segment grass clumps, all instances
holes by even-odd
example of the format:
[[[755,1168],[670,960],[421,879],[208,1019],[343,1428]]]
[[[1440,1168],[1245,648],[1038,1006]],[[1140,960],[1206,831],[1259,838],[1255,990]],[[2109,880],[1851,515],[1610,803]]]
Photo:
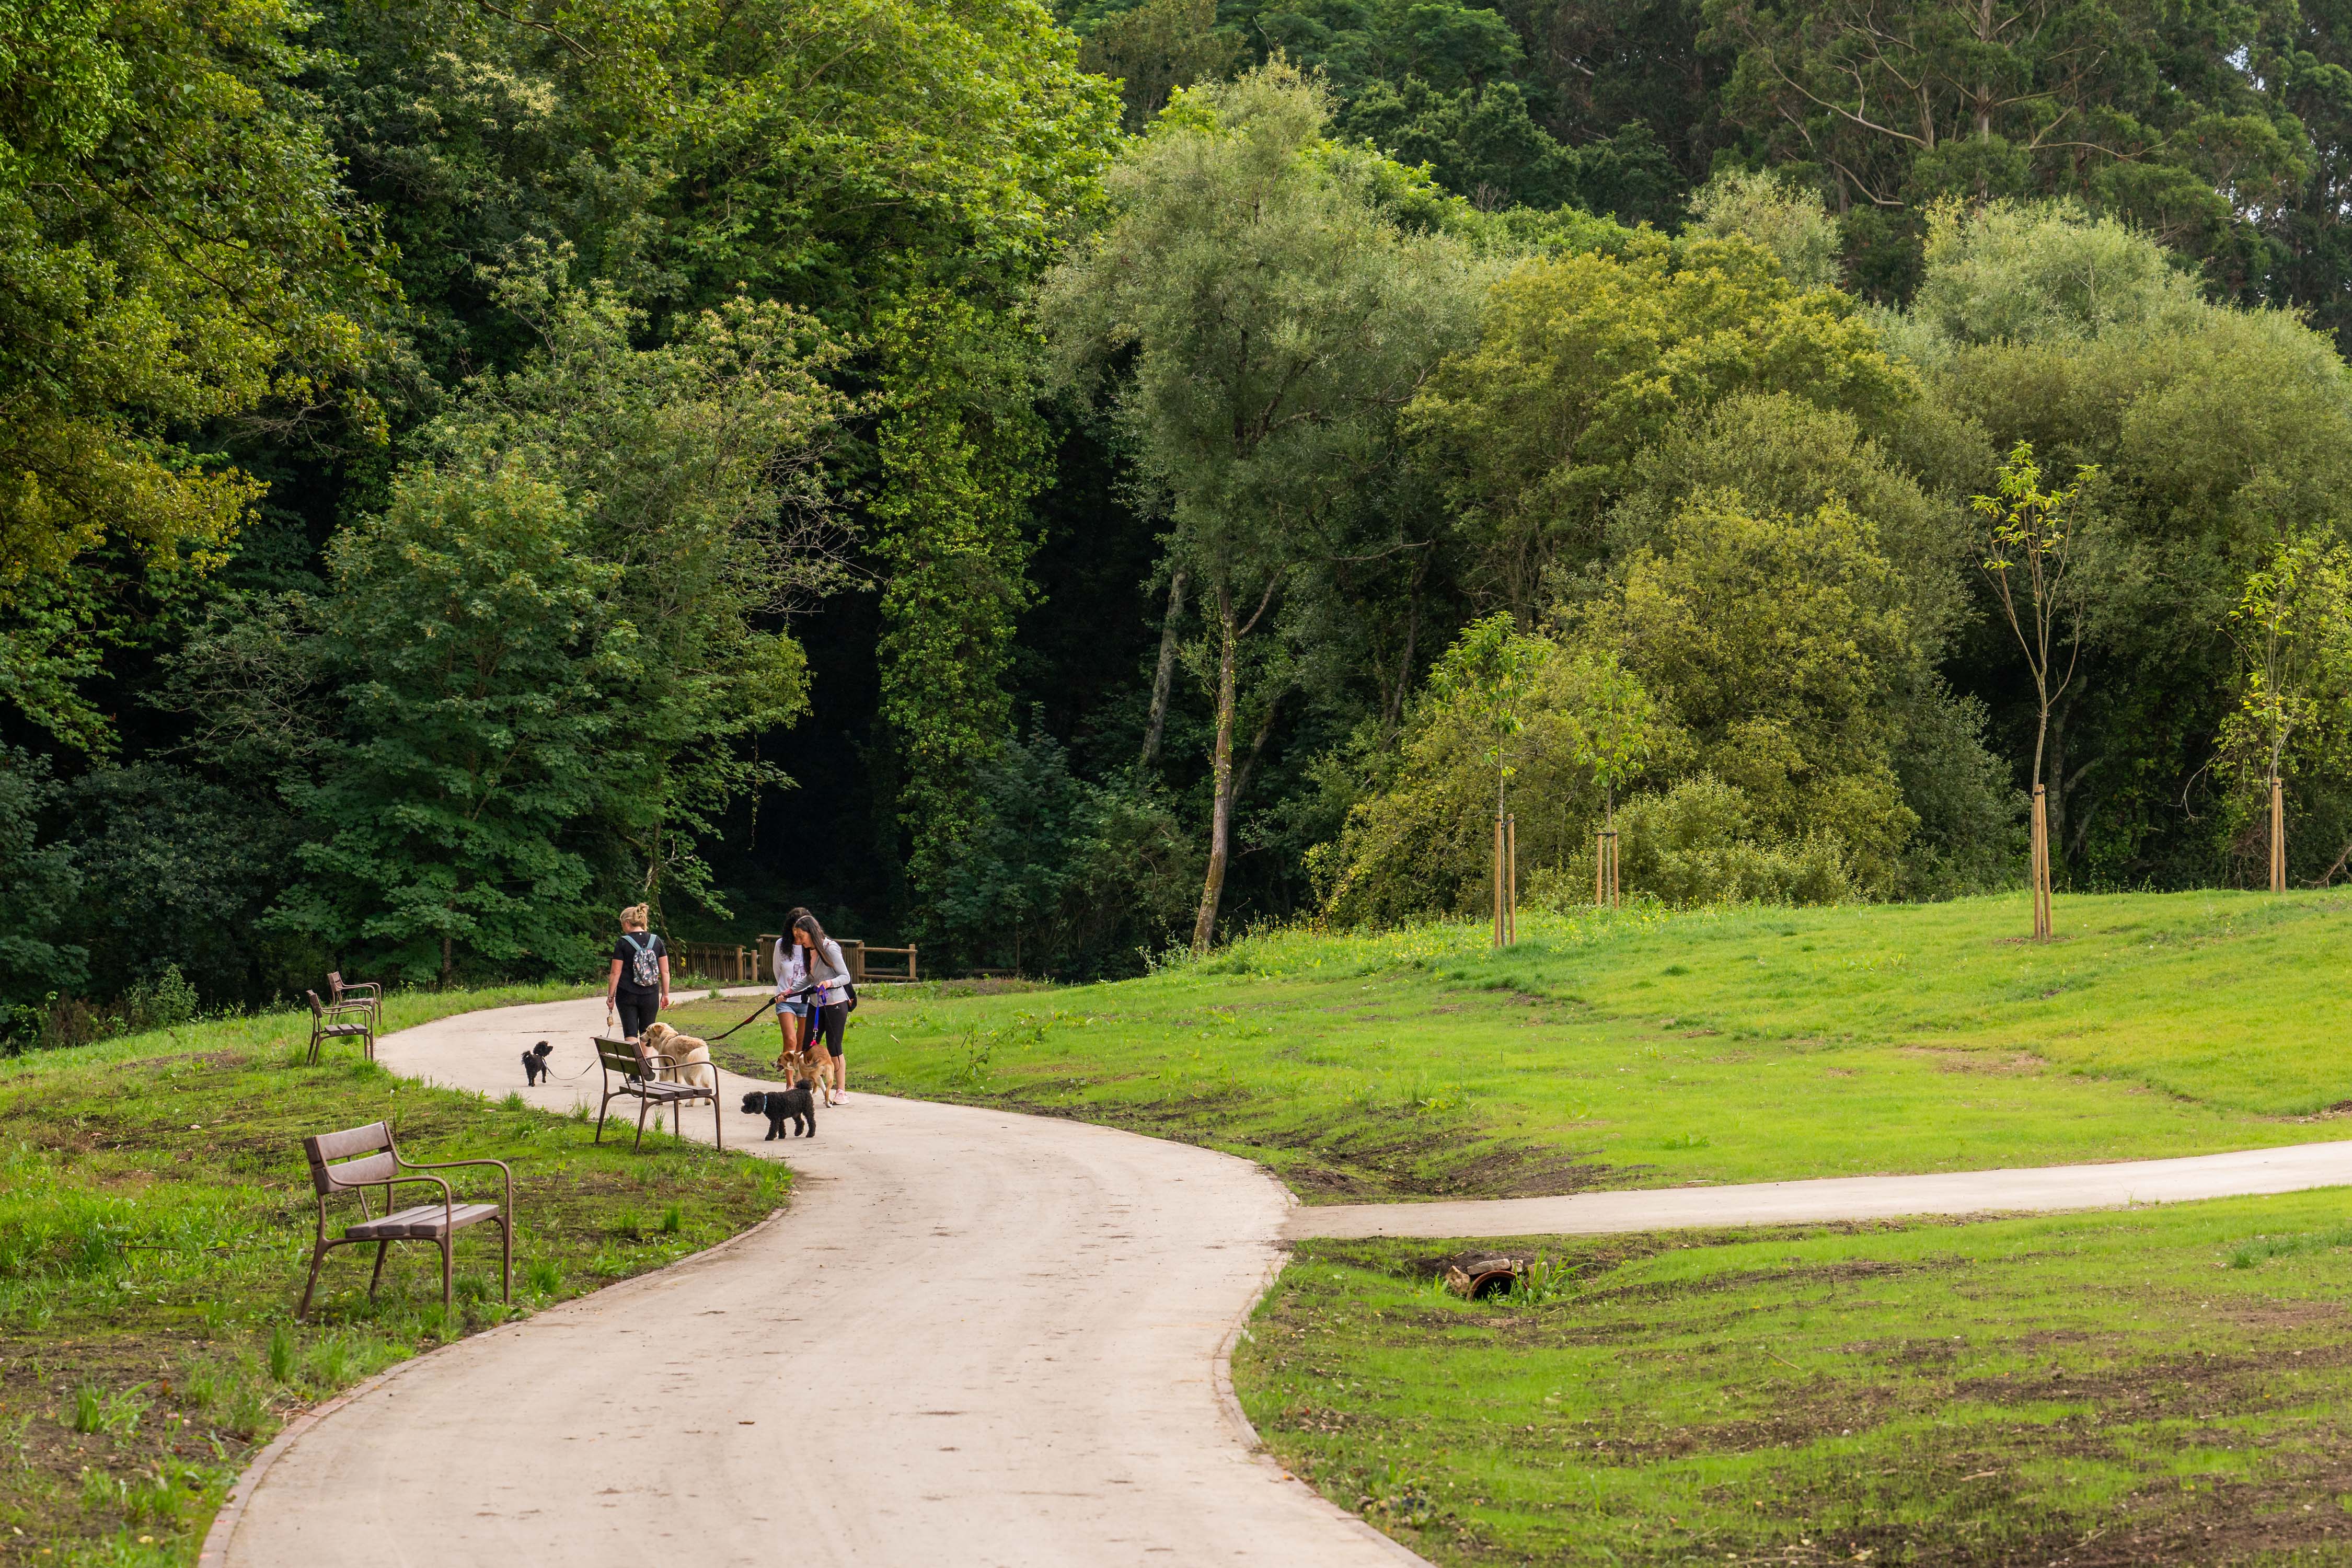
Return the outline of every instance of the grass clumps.
[[[1443,1242],[1321,1242],[1303,1245],[1261,1307],[1234,1358],[1235,1388],[1263,1439],[1293,1472],[1438,1563],[2138,1563],[2352,1560],[2352,1355],[2344,1336],[2352,1248],[2339,1191],[2040,1219],[1536,1240],[1509,1247],[1548,1260],[1533,1287],[1474,1305],[1431,1284],[1454,1256]]]
[[[581,1121],[404,1081],[341,1048],[318,1068],[303,1066],[306,1017],[224,1021],[0,1061],[0,1562],[192,1563],[204,1529],[243,1461],[294,1412],[420,1351],[703,1249],[774,1211],[788,1189],[783,1167],[648,1131],[642,1155],[614,1141],[597,1147]],[[437,1250],[422,1243],[394,1247],[377,1300],[365,1294],[373,1249],[341,1248],[329,1254],[310,1323],[291,1321],[315,1230],[315,1204],[299,1138],[381,1119],[393,1121],[411,1158],[498,1157],[514,1164],[520,1214],[513,1308],[500,1301],[496,1227],[477,1227],[459,1236],[454,1310],[442,1309]],[[544,994],[436,998],[441,1013]],[[389,1026],[421,1021],[426,998],[388,1004]],[[331,1206],[331,1226],[358,1215],[346,1198]]]

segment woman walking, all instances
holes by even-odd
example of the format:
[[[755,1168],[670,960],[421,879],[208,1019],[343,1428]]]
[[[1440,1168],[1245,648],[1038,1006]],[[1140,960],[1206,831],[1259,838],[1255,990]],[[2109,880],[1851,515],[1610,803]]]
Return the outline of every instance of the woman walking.
[[[817,987],[813,999],[817,1006],[811,1021],[812,1039],[822,1038],[828,1053],[829,1080],[824,1082],[828,1107],[846,1103],[844,1038],[849,1005],[850,978],[839,945],[827,936],[814,916],[804,910],[794,910],[792,918],[792,937],[806,967],[807,983]]]
[[[780,1070],[790,1067],[788,1058],[801,1049],[814,1007],[811,997],[805,994],[808,984],[807,965],[795,932],[778,937],[771,960],[775,987],[775,1012],[782,1045],[776,1065]]]
[[[617,1010],[625,1040],[636,1040],[669,1002],[670,962],[661,937],[648,932],[649,907],[641,903],[621,910],[622,934],[614,945],[608,977],[608,1020]]]

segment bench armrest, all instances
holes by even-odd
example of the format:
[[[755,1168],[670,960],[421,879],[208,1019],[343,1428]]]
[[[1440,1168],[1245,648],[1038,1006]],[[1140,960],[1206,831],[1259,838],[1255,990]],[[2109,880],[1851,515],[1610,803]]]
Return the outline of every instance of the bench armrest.
[[[510,1166],[507,1162],[489,1158],[483,1158],[436,1163],[411,1163],[403,1158],[401,1163],[404,1169],[432,1171],[479,1166],[495,1166],[500,1170],[504,1178],[504,1197],[503,1210],[510,1221],[513,1210],[513,1178]],[[442,1180],[436,1177],[413,1179]],[[448,1184],[443,1181],[445,1190]]]
[[[366,1000],[346,1000],[323,1004],[322,1016],[331,1019],[340,1014],[353,1012],[373,1015],[374,1004]]]
[[[382,991],[382,983],[354,982],[347,982],[342,983],[341,990],[346,993],[365,993],[372,996],[380,998]]]

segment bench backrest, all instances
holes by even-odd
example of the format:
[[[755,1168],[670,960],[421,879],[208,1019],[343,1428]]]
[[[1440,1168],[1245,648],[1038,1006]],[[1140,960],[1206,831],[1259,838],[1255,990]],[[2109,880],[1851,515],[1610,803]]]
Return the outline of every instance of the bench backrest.
[[[399,1173],[393,1131],[387,1122],[378,1121],[355,1129],[306,1137],[302,1142],[317,1193],[323,1196],[339,1190],[389,1181]]]
[[[305,991],[310,1009],[315,1018],[323,1017],[324,1008],[320,997],[315,991]]]
[[[598,1037],[594,1041],[604,1068],[631,1079],[651,1079],[655,1073],[646,1059],[642,1042],[619,1040]]]

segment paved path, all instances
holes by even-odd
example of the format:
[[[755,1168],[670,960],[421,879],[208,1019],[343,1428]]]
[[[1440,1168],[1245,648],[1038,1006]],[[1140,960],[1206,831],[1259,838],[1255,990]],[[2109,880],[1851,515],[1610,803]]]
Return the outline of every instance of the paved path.
[[[1256,1457],[1222,1382],[1222,1349],[1292,1237],[1503,1236],[2087,1207],[2352,1184],[2352,1142],[2109,1165],[1624,1192],[1524,1200],[1299,1208],[1255,1165],[1192,1147],[1063,1121],[857,1095],[850,1109],[822,1113],[818,1140],[759,1144],[760,1121],[728,1111],[729,1142],[791,1161],[801,1180],[789,1215],[720,1250],[478,1336],[415,1363],[301,1433],[257,1484],[221,1554],[226,1568],[633,1568],[650,1560],[1034,1568],[1184,1563],[1367,1568],[1420,1562]],[[513,1088],[521,1047],[551,1037],[560,1073],[584,1068],[602,1003],[590,1000],[465,1015],[387,1037],[381,1055],[396,1071],[493,1093]],[[557,1110],[593,1092],[593,1072],[526,1093]]]
[[[1911,1215],[2070,1210],[2294,1191],[2352,1184],[2352,1141],[2191,1157],[2071,1166],[1613,1192],[1526,1199],[1322,1206],[1293,1209],[1284,1229],[1285,1237],[1455,1237],[1613,1233],[1696,1226],[1788,1224]]]
[[[1104,1568],[1118,1564],[1389,1565],[1421,1562],[1251,1453],[1220,1389],[1221,1348],[1276,1265],[1287,1194],[1254,1164],[1205,1151],[1077,1123],[870,1097],[821,1116],[817,1140],[759,1144],[765,1123],[733,1112],[742,1085],[730,1076],[729,1143],[789,1158],[802,1180],[787,1216],[729,1247],[478,1336],[418,1363],[307,1429],[270,1466],[238,1518],[222,1556],[228,1568],[639,1568],[647,1562]],[[539,1037],[555,1040],[558,1072],[583,1068],[602,1003],[519,1007],[446,1019],[385,1038],[381,1056],[396,1071],[501,1094],[516,1085],[519,1051]],[[558,1110],[597,1079],[593,1072],[528,1096]]]

